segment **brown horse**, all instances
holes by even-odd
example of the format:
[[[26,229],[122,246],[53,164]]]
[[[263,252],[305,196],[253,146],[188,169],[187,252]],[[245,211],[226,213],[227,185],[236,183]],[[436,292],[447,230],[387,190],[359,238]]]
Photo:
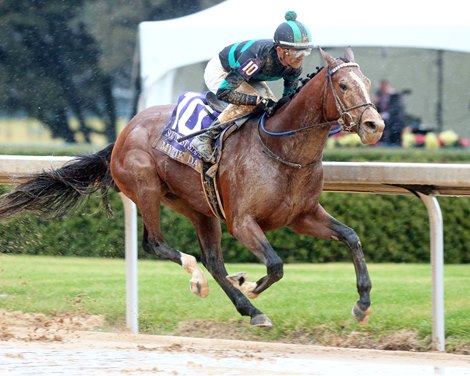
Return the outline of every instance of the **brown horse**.
[[[283,263],[266,238],[265,232],[287,226],[299,234],[342,241],[348,246],[355,267],[359,299],[352,309],[356,319],[366,323],[370,310],[370,293],[371,285],[360,241],[355,232],[328,214],[319,203],[323,179],[322,154],[332,122],[338,120],[345,130],[357,133],[364,144],[372,144],[380,139],[385,124],[370,100],[370,81],[361,72],[349,48],[343,58],[335,59],[320,49],[327,66],[304,84],[301,89],[270,118],[257,124],[254,118],[227,139],[216,177],[225,214],[228,231],[261,260],[266,265],[267,275],[255,282],[248,282],[243,272],[228,276],[224,263],[221,246],[221,221],[213,215],[203,192],[200,175],[193,169],[174,160],[152,147],[152,142],[159,137],[173,110],[173,105],[151,107],[137,114],[122,132],[116,142],[96,154],[79,157],[60,169],[41,173],[4,196],[0,202],[0,217],[7,217],[24,210],[62,212],[77,204],[81,198],[97,190],[115,186],[135,203],[140,210],[144,225],[143,247],[146,252],[178,263],[191,275],[191,290],[202,298],[208,294],[207,280],[198,266],[194,257],[180,252],[166,244],[160,229],[160,204],[164,204],[187,217],[194,226],[200,243],[202,263],[229,297],[240,314],[251,317],[251,324],[257,326],[271,326],[271,320],[253,305],[247,297],[254,298],[283,277]]]

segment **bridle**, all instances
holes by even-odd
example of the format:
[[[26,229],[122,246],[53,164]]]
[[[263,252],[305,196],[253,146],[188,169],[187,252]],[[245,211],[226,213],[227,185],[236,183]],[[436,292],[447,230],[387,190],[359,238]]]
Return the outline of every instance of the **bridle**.
[[[346,108],[338,96],[334,87],[332,79],[332,76],[339,70],[346,67],[359,67],[358,63],[350,62],[345,62],[328,70],[327,77],[328,78],[324,85],[323,96],[323,118],[327,118],[325,109],[328,84],[330,86],[331,92],[335,101],[336,108],[340,116],[336,121],[328,121],[320,123],[317,123],[293,130],[278,132],[274,132],[270,131],[265,128],[265,122],[266,112],[261,116],[258,125],[258,138],[265,152],[272,158],[279,162],[294,168],[303,168],[317,163],[317,161],[313,161],[309,163],[305,164],[296,163],[288,161],[275,153],[264,143],[261,137],[260,129],[267,135],[276,137],[287,136],[291,136],[310,129],[319,127],[338,124],[342,127],[339,129],[348,132],[352,132],[352,128],[357,125],[357,131],[359,131],[361,125],[364,112],[371,107],[376,109],[375,104],[368,102]],[[351,110],[364,107],[363,111],[359,114],[358,122],[354,121],[354,117],[350,113]],[[347,123],[346,119],[350,120]],[[333,132],[338,134],[338,131]]]
[[[358,132],[362,123],[362,118],[364,113],[367,109],[371,107],[377,109],[373,103],[369,102],[364,103],[347,108],[343,104],[337,94],[333,84],[332,77],[336,72],[342,68],[347,67],[359,67],[358,63],[350,62],[345,62],[340,64],[333,68],[328,70],[328,82],[333,96],[335,101],[336,108],[340,116],[336,123],[341,125],[342,129],[347,132],[352,132],[352,128],[353,128],[357,125]],[[360,113],[357,124],[353,117],[349,111],[364,107],[363,111]],[[326,88],[327,85],[325,83],[323,106],[323,112],[324,118],[326,118],[325,107],[327,91]],[[350,120],[347,123],[346,119]]]

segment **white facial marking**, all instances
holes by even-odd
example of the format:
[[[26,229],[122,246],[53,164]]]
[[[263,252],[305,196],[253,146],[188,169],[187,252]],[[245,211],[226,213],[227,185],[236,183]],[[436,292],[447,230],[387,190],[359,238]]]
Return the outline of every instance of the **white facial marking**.
[[[364,81],[359,77],[357,73],[353,72],[350,72],[350,74],[352,78],[355,83],[360,89],[363,94],[364,92],[365,101],[369,103],[371,103],[371,101],[370,96]]]

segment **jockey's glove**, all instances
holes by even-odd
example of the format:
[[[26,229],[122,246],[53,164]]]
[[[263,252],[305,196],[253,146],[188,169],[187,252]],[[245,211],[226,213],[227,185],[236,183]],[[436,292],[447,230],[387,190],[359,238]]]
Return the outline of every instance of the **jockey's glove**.
[[[261,110],[265,111],[268,117],[274,114],[275,107],[276,105],[276,101],[275,101],[270,98],[264,98],[264,97],[260,99],[258,106]]]

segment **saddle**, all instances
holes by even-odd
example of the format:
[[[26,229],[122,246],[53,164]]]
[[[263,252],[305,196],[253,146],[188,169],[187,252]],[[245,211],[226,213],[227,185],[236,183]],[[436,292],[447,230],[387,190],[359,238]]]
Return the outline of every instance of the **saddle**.
[[[227,126],[213,144],[215,160],[214,164],[203,161],[196,150],[191,147],[191,142],[196,135],[202,133],[199,131],[209,128],[228,104],[217,99],[213,92],[185,92],[179,96],[177,103],[169,120],[165,126],[160,137],[153,141],[152,146],[172,158],[191,167],[201,175],[201,181],[207,201],[213,213],[220,219],[226,219],[217,185],[216,175],[223,150],[224,141],[246,121],[254,114],[248,114]]]

